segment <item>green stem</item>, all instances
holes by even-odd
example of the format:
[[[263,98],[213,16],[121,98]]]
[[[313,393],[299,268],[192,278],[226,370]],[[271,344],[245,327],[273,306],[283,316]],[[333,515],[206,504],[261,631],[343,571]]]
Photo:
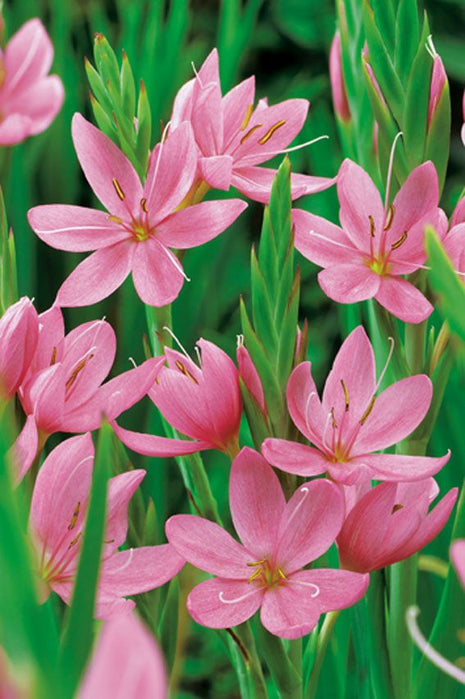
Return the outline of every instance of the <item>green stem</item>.
[[[413,644],[408,632],[405,619],[407,608],[416,603],[417,571],[417,565],[418,553],[407,559],[391,566],[390,587],[390,612],[388,632],[388,641],[394,692],[394,698],[399,699],[406,699],[410,696],[410,690],[412,674],[413,652]]]
[[[258,656],[254,637],[249,622],[245,622],[233,630],[228,629],[231,638],[237,645],[241,654],[245,667],[251,699],[267,699],[268,694],[259,656]]]
[[[405,356],[411,374],[416,374],[424,371],[426,337],[427,327],[427,319],[421,323],[415,324],[405,324]]]
[[[390,699],[393,695],[392,683],[386,635],[385,581],[385,574],[384,570],[373,571],[365,601],[371,635],[369,642],[373,652],[373,657],[370,666],[371,679],[373,691],[377,699]]]
[[[305,699],[315,699],[318,687],[319,677],[326,654],[328,644],[332,634],[334,626],[340,613],[340,609],[332,612],[327,613],[318,638],[315,660],[311,671],[309,681],[305,695]]]
[[[260,643],[260,647],[272,677],[281,696],[286,699],[302,699],[302,679],[301,672],[297,670],[294,664],[289,657],[280,638],[270,633],[259,623],[257,629]]]

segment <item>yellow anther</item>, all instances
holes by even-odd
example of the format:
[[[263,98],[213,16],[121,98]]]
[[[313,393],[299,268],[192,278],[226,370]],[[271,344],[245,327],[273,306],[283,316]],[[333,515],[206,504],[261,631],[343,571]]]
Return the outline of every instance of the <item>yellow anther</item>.
[[[57,348],[55,345],[53,348],[52,355],[51,359],[50,366],[54,365],[56,363],[57,353]]]
[[[375,237],[375,224],[374,219],[372,215],[369,215],[368,218],[369,218],[370,228],[370,233],[371,237]]]
[[[362,416],[360,420],[360,424],[363,425],[372,411],[376,400],[376,396],[373,396],[368,407]]]
[[[343,379],[341,379],[341,384],[343,389],[345,402],[345,410],[348,411],[349,409],[349,396],[347,388],[345,383]]]
[[[278,574],[282,580],[287,580],[287,577],[283,571],[279,566],[277,569]]]
[[[125,200],[125,195],[117,179],[113,177],[112,182],[112,183],[118,196],[122,202]]]
[[[395,250],[397,249],[404,243],[408,236],[407,231],[404,231],[399,239],[392,244],[391,246],[391,250]]]
[[[71,548],[76,545],[79,540],[81,536],[82,532],[79,532],[75,538],[70,542],[69,547],[70,548]]]
[[[402,509],[403,509],[404,506],[401,504],[395,504],[392,509],[391,514],[393,514],[398,511]]]
[[[332,407],[330,412],[332,419],[332,427],[335,429],[337,429],[338,425],[336,420],[335,417],[334,411],[334,407]]]
[[[145,197],[141,199],[140,203],[141,207],[145,213],[148,213],[147,205],[147,201]]]
[[[177,360],[176,360],[175,364],[176,366],[182,374],[186,376],[190,379],[196,384],[198,384],[198,382],[192,374],[185,366],[181,361]]]
[[[245,115],[240,128],[242,131],[246,129],[250,121],[253,111],[253,104],[249,104],[247,107]]]
[[[241,145],[258,129],[262,127],[262,124],[258,124],[253,127],[241,138],[240,143]]]
[[[112,215],[108,215],[108,220],[109,220],[120,225],[124,224],[123,223],[122,219],[117,216]]]
[[[395,212],[395,208],[393,204],[389,207],[389,208],[384,229],[384,231],[388,231],[390,228],[392,224]]]
[[[280,120],[270,128],[266,134],[261,138],[259,139],[258,144],[263,145],[268,142],[276,131],[284,125],[285,125],[286,121],[284,120]]]
[[[71,531],[75,526],[76,525],[80,510],[81,506],[81,502],[79,501],[78,501],[68,526],[68,530]]]
[[[67,392],[71,388],[79,374],[85,366],[88,360],[92,359],[94,355],[90,354],[89,356],[79,362],[66,382],[65,387]]]
[[[259,566],[265,563],[267,559],[263,559],[255,562],[249,562],[248,561],[247,566],[252,567]]]
[[[248,582],[252,582],[253,581],[262,575],[262,570],[263,569],[259,568],[258,569],[254,571],[250,577],[248,578]]]

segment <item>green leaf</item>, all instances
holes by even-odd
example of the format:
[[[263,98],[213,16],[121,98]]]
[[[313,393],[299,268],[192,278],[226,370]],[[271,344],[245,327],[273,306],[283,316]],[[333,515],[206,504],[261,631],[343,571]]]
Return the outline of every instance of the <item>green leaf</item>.
[[[123,109],[125,113],[131,115],[135,113],[136,101],[136,93],[135,82],[131,66],[124,50],[123,49],[122,58],[122,63],[120,77],[120,81],[122,100]]]
[[[438,295],[438,306],[441,313],[448,322],[451,329],[465,341],[465,286],[459,279],[433,228],[427,226],[425,235],[428,263],[431,268],[428,275],[433,288]]]
[[[446,79],[442,92],[434,110],[428,130],[426,143],[425,156],[425,160],[432,160],[437,170],[439,182],[439,189],[441,193],[444,186],[449,159],[451,124],[451,112],[450,93],[448,81]]]
[[[401,79],[406,79],[410,71],[417,49],[419,38],[419,19],[417,3],[410,0],[400,0],[397,12],[396,23],[395,54],[395,66]],[[385,4],[389,5],[392,3],[388,2]]]

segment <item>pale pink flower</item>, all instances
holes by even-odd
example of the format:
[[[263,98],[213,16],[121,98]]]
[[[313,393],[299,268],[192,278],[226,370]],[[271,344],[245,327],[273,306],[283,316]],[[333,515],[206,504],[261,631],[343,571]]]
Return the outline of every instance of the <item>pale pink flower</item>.
[[[30,209],[28,216],[30,225],[41,239],[54,248],[78,252],[96,250],[75,269],[61,287],[57,296],[59,306],[81,306],[93,304],[108,296],[119,287],[131,272],[137,293],[144,303],[155,306],[163,306],[174,300],[180,292],[185,276],[180,262],[169,248],[184,249],[195,247],[212,239],[225,230],[248,205],[239,200],[207,201],[177,211],[192,186],[197,166],[197,153],[190,124],[184,123],[170,132],[166,141],[156,147],[151,157],[146,182],[143,186],[131,163],[112,141],[79,114],[74,115],[72,125],[73,142],[82,168],[91,187],[109,212],[68,205],[45,205]]]
[[[291,99],[269,107],[266,100],[260,100],[254,110],[255,90],[255,80],[253,76],[243,81],[223,96],[220,83],[217,49],[213,49],[194,78],[185,84],[179,91],[175,99],[171,121],[173,127],[186,120],[191,122],[199,152],[198,177],[212,187],[225,190],[233,186],[250,198],[265,203],[269,200],[272,183],[277,170],[257,166],[284,151],[303,127],[309,107],[308,101],[303,99]],[[291,178],[292,199],[321,191],[334,184],[334,179],[293,174]]]
[[[346,569],[361,572],[370,572],[393,564],[408,557],[428,544],[446,524],[457,498],[458,488],[452,488],[429,513],[428,508],[440,491],[433,477],[422,481],[411,483],[383,483],[369,490],[354,506],[347,517],[337,538],[341,566]]]
[[[450,556],[453,564],[457,572],[457,574],[463,587],[465,588],[465,538],[460,540],[455,540],[452,544],[450,550]]]
[[[64,441],[51,452],[44,462],[38,474],[32,497],[29,526],[32,540],[37,551],[38,573],[43,582],[46,597],[52,589],[68,604],[71,600],[86,517],[94,460],[94,450],[91,435],[87,433]],[[119,551],[127,536],[128,503],[145,474],[144,470],[135,470],[110,478],[108,486],[106,523],[104,537],[104,546],[96,602],[96,618],[108,618],[114,614],[133,610],[135,602],[123,598],[156,588],[174,577],[185,563],[171,545],[149,546]]]
[[[31,136],[44,131],[51,123],[62,106],[64,95],[62,82],[56,75],[48,75],[53,59],[53,46],[40,20],[36,18],[27,22],[12,36],[4,50],[0,50],[0,146],[8,146],[16,144]]]
[[[336,225],[319,216],[297,209],[293,212],[296,248],[308,259],[324,268],[318,275],[319,284],[328,297],[340,303],[351,303],[374,298],[391,313],[405,322],[418,323],[428,317],[432,310],[431,304],[417,288],[403,277],[423,267],[426,257],[424,246],[424,230],[427,223],[438,229],[442,227],[444,214],[438,207],[439,194],[437,174],[433,164],[429,161],[414,169],[403,185],[390,206],[384,205],[378,190],[368,174],[353,161],[346,159],[340,169],[337,181],[341,226]]]
[[[24,297],[7,309],[0,320],[0,398],[9,399],[13,396],[22,382],[36,351],[39,329],[39,322],[37,313],[32,303],[27,297]]]
[[[230,480],[230,505],[234,526],[243,543],[239,543],[217,524],[193,515],[177,515],[169,519],[166,525],[168,539],[183,557],[197,567],[218,577],[203,582],[192,590],[187,601],[188,610],[197,622],[212,628],[227,628],[244,622],[261,607],[261,623],[273,634],[290,639],[302,637],[313,629],[322,613],[351,606],[363,596],[368,586],[368,576],[341,570],[325,569],[301,570],[319,557],[330,547],[339,531],[344,515],[343,497],[338,486],[326,480],[321,479],[301,485],[287,503],[277,477],[262,456],[245,447],[233,462]]]
[[[188,356],[172,349],[166,348],[165,353],[168,366],[161,368],[151,389],[148,394],[166,420],[177,430],[191,439],[173,439],[129,431],[114,423],[114,428],[117,435],[125,445],[139,453],[151,456],[166,457],[192,453],[207,449],[217,449],[230,453],[236,453],[238,445],[238,437],[242,408],[237,369],[232,361],[222,350],[212,343],[202,339],[197,344],[200,349],[200,368]]]
[[[85,432],[99,427],[104,416],[110,421],[137,402],[146,394],[153,382],[164,358],[156,358],[145,361],[138,367],[125,372],[102,385],[112,366],[116,352],[116,336],[110,325],[103,320],[84,323],[65,335],[62,311],[56,306],[39,316],[40,330],[35,356],[18,390],[18,395],[27,417],[26,423],[16,443],[18,474],[20,480],[30,466],[38,448],[44,444],[48,436],[55,432]]]
[[[342,64],[340,33],[336,32],[331,45],[329,60],[329,70],[334,108],[337,115],[344,123],[351,119],[351,114],[348,102],[344,80]]]
[[[373,479],[393,481],[417,481],[437,473],[449,459],[450,453],[438,458],[372,452],[385,449],[403,440],[422,422],[429,408],[432,397],[432,383],[426,375],[416,375],[402,379],[376,395],[384,374],[376,381],[374,351],[363,327],[359,326],[346,339],[337,354],[320,400],[311,372],[311,362],[303,362],[295,368],[290,377],[287,388],[287,401],[290,414],[297,428],[314,446],[275,438],[265,440],[262,446],[263,455],[271,464],[287,472],[310,476],[326,473],[334,480],[346,485],[354,485]]]
[[[113,617],[105,622],[79,692],[77,699],[168,699],[168,685],[164,661],[160,650],[155,640],[135,614],[122,614]]]

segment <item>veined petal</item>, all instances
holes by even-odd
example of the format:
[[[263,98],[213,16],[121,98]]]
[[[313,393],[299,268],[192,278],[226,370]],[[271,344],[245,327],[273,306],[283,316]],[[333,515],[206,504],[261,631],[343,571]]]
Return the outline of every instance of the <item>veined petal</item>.
[[[253,571],[247,564],[256,560],[251,552],[241,545],[227,532],[214,522],[194,515],[174,515],[166,523],[166,534],[169,542],[173,545],[180,556],[193,565],[209,573],[237,580],[247,580]]]
[[[192,112],[192,97],[195,78],[188,81],[178,90],[173,103],[173,108],[170,120],[172,128],[175,129],[184,121],[190,121]]]
[[[394,213],[392,225],[387,234],[386,240],[389,245],[397,240],[404,231],[409,231],[414,224],[437,209],[439,201],[439,190],[438,179],[435,167],[432,162],[428,161],[415,168],[409,175],[393,201]]]
[[[378,190],[366,170],[347,158],[342,164],[338,174],[337,187],[340,205],[340,219],[342,227],[358,249],[368,253],[370,249],[370,242],[373,233],[375,238],[382,235],[384,224],[384,207]]]
[[[235,165],[232,173],[231,184],[248,197],[253,200],[263,203],[268,203],[270,196],[272,184],[277,173],[277,169],[255,166],[242,165],[241,163]],[[318,177],[293,173],[291,175],[291,194],[292,200],[299,198],[304,195],[316,193],[325,190],[334,184],[335,178]]]
[[[227,155],[213,155],[215,156],[200,157],[198,161],[198,166],[201,178],[207,182],[211,187],[225,191],[229,190],[231,183],[233,160],[231,156]]]
[[[32,228],[39,238],[52,247],[73,252],[84,252],[106,247],[130,237],[127,232],[109,219],[108,214],[98,210],[78,206],[60,205],[42,205],[30,209],[28,213],[28,221]]]
[[[244,581],[219,578],[203,581],[193,589],[187,598],[187,608],[190,614],[197,623],[212,628],[228,628],[238,625],[250,618],[257,610],[262,602],[264,594],[263,590]]]
[[[121,285],[130,272],[136,245],[131,242],[121,242],[96,251],[79,264],[60,287],[56,300],[57,304],[63,307],[71,307],[91,305],[107,297]]]
[[[292,209],[292,220],[295,227],[295,247],[305,258],[322,267],[329,267],[333,265],[345,263],[349,264],[360,258],[359,252],[341,228],[321,217],[299,209]]]
[[[179,249],[186,249],[198,246],[214,238],[221,233],[234,222],[239,215],[247,208],[247,203],[238,199],[230,199],[221,201],[206,201],[186,208],[174,213],[156,227],[156,238],[164,245]]]
[[[431,313],[433,309],[432,305],[420,291],[409,282],[403,279],[395,277],[386,276],[382,278],[378,291],[374,295],[377,301],[396,317],[405,322],[416,324],[426,319]]]
[[[268,438],[263,442],[261,447],[264,457],[274,466],[285,472],[306,476],[318,475],[326,472],[329,466],[329,462],[325,455],[319,450],[304,444],[276,438]]]
[[[195,440],[189,440],[173,439],[131,431],[121,427],[114,421],[112,425],[115,432],[119,439],[129,448],[138,453],[154,457],[164,458],[189,454],[204,450],[213,448],[213,445],[207,442]]]
[[[313,569],[294,573],[290,580],[290,585],[298,587],[311,584],[318,587],[319,593],[312,598],[319,608],[320,613],[346,608],[353,605],[364,596],[369,584],[369,575],[338,569]]]
[[[317,624],[320,614],[318,605],[313,597],[317,588],[313,586],[294,585],[286,584],[278,587],[266,590],[264,597],[260,614],[261,623],[270,632],[278,637],[292,640],[303,636],[311,632]]]
[[[249,112],[253,107],[255,96],[255,77],[251,76],[232,88],[222,99],[221,107],[223,114],[223,124],[224,134],[223,141],[226,148],[239,131],[245,133],[246,125],[244,129],[243,126],[246,123]]]
[[[191,121],[195,136],[196,141],[204,157],[220,155],[223,153],[223,118],[221,104],[221,89],[218,82],[210,82],[204,85],[198,78],[194,86]]]
[[[12,446],[9,454],[11,457],[14,468],[15,482],[17,485],[21,481],[31,466],[37,453],[38,445],[38,433],[34,415],[29,415],[19,435]]]
[[[287,386],[286,393],[288,408],[293,421],[300,431],[305,436],[317,446],[321,449],[326,419],[311,372],[311,362],[302,362],[293,370],[289,379]]]
[[[351,451],[354,456],[386,448],[401,441],[411,433],[423,420],[429,408],[432,397],[432,385],[430,379],[425,375],[415,375],[401,380],[393,384],[386,389],[377,397],[372,409],[365,419],[358,436]]]
[[[358,456],[350,461],[353,464],[364,464],[371,470],[371,479],[393,481],[398,482],[422,480],[438,473],[449,460],[451,452],[447,452],[444,456],[436,458],[432,457],[413,456],[398,454],[367,454],[363,456]]]
[[[155,238],[150,238],[135,245],[132,270],[134,286],[141,300],[148,305],[160,307],[172,302],[179,294],[184,281],[181,264],[171,251]]]
[[[140,210],[140,202],[143,196],[141,182],[132,164],[118,147],[98,129],[77,113],[73,116],[72,125],[72,136],[78,158],[87,180],[97,196],[111,214],[125,219]]]
[[[29,135],[34,135],[39,133],[46,129],[51,123],[61,108],[64,97],[64,90],[62,82],[58,76],[53,75],[44,77],[39,80],[25,89],[21,84],[19,92],[14,91],[12,95],[8,97],[7,107],[10,114],[19,115],[23,114],[30,119]]]
[[[29,394],[29,399],[32,406],[36,422],[38,428],[46,432],[51,433],[58,430],[63,416],[65,404],[65,391],[66,375],[61,365],[57,364],[49,367],[38,374],[31,383]]]
[[[380,277],[361,261],[359,264],[337,264],[320,271],[318,275],[318,280],[322,289],[328,297],[340,303],[353,303],[371,298],[378,294],[380,287]]]
[[[110,551],[114,551],[125,542],[128,528],[128,505],[134,493],[146,474],[144,470],[140,469],[136,469],[131,471],[122,473],[111,478],[108,483],[107,508],[105,532],[105,543],[104,554],[106,558],[110,555]]]
[[[173,578],[181,569],[184,565],[185,561],[169,543],[164,545],[139,547],[114,553],[111,557],[104,561],[99,584],[99,590],[104,597],[114,596],[118,597],[139,594],[161,586]]]
[[[311,482],[307,482],[298,488],[288,502],[281,517],[275,551],[275,559],[285,572],[290,574],[306,565],[326,552],[334,541],[343,523],[345,507],[344,500],[341,490],[338,486],[325,479],[318,479]]]
[[[229,491],[230,495],[230,506],[234,526],[240,538],[246,547],[256,555],[256,561],[272,554],[278,532],[280,518],[286,506],[286,502],[278,478],[262,456],[250,448],[243,448],[239,454],[234,460],[231,470]]]

